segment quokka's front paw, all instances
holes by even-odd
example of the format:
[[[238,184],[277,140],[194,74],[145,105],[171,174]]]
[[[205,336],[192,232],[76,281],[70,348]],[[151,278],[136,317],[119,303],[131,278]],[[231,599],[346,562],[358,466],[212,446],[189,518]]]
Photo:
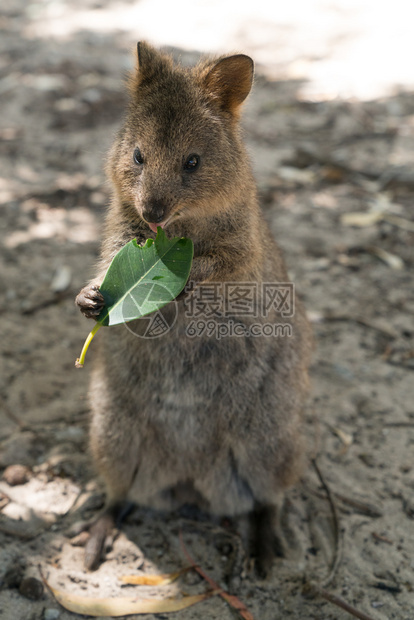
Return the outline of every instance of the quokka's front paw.
[[[75,302],[79,307],[81,311],[86,318],[91,318],[96,319],[101,312],[105,304],[104,299],[97,285],[89,285],[84,287],[77,296]]]

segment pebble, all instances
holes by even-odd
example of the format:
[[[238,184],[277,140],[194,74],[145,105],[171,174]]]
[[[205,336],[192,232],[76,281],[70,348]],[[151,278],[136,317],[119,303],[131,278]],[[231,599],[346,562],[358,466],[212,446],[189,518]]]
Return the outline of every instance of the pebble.
[[[82,94],[82,100],[86,102],[91,104],[96,103],[102,99],[102,96],[100,91],[96,88],[87,88]]]
[[[25,484],[28,480],[30,476],[30,469],[23,465],[18,464],[14,464],[7,467],[3,473],[3,478],[7,484],[11,486],[15,486]]]
[[[54,103],[54,107],[60,112],[71,112],[80,108],[82,108],[82,104],[75,99],[67,97],[69,98],[65,98],[59,99]]]
[[[44,620],[57,620],[60,616],[60,611],[56,609],[54,609],[48,608],[50,609],[45,609],[44,616]]]
[[[355,377],[354,373],[348,368],[339,364],[333,364],[332,368],[337,375],[342,378],[349,381],[352,381]]]
[[[19,589],[20,594],[25,597],[31,600],[39,600],[42,598],[44,589],[43,584],[37,579],[33,577],[27,577],[21,581]]]
[[[44,75],[35,75],[29,76],[27,81],[29,86],[33,87],[37,90],[45,92],[54,91],[58,91],[64,89],[66,83],[66,79],[64,75],[58,75],[46,74]]]
[[[78,534],[70,539],[70,543],[72,546],[79,547],[84,547],[89,539],[91,534],[87,531],[83,531]]]
[[[86,435],[85,431],[82,428],[74,426],[69,426],[65,428],[57,431],[56,430],[55,436],[58,442],[62,442],[66,441],[79,442],[83,441],[85,439]]]
[[[16,559],[7,569],[5,574],[0,584],[0,588],[2,584],[3,585],[8,588],[19,588],[22,581],[25,568],[25,563],[23,559]]]
[[[58,267],[56,271],[50,284],[50,290],[56,293],[59,293],[67,290],[71,282],[72,276],[72,272],[69,266],[63,265]]]
[[[372,608],[376,609],[381,607],[384,606],[384,603],[379,601],[372,601],[371,604]]]

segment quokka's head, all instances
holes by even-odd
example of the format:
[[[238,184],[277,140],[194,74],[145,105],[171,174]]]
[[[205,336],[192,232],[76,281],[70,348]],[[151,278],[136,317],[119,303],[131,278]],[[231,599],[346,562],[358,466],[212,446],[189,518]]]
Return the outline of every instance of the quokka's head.
[[[250,175],[250,169],[240,137],[238,123],[241,106],[250,91],[253,78],[253,60],[242,54],[206,60],[193,68],[187,68],[174,64],[171,58],[145,43],[139,43],[137,47],[137,67],[129,82],[130,101],[125,122],[110,153],[108,171],[123,206],[145,220],[154,232],[158,225],[167,226],[179,219],[200,218],[217,214],[243,195],[243,188]]]

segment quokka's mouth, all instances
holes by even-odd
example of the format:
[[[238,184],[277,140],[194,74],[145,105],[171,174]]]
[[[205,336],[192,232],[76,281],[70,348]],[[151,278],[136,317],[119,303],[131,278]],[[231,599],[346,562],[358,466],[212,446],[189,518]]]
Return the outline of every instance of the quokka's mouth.
[[[157,233],[157,229],[159,225],[163,230],[173,219],[174,219],[180,215],[180,214],[179,210],[171,215],[163,221],[158,223],[151,223],[147,222],[147,223],[151,230],[155,233]]]
[[[167,222],[167,219],[165,222],[155,223],[148,223],[148,225],[153,232],[156,233],[157,233],[157,229],[159,225],[162,228],[164,228]]]

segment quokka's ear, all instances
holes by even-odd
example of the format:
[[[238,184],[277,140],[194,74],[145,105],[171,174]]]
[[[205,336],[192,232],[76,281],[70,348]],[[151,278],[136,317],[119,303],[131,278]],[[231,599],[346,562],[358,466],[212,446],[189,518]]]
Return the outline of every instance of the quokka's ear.
[[[137,42],[137,71],[142,74],[144,74],[149,71],[157,55],[157,51],[145,42]]]
[[[252,86],[254,70],[254,64],[252,59],[248,55],[239,54],[232,56],[223,58],[217,61],[203,77],[202,82],[203,87],[218,100],[222,109],[228,111],[237,116],[241,105],[249,94]]]
[[[152,80],[164,70],[171,65],[171,61],[169,57],[163,54],[145,42],[137,42],[137,65],[136,70],[131,77],[129,84],[130,89],[133,93],[142,84],[151,82]]]

